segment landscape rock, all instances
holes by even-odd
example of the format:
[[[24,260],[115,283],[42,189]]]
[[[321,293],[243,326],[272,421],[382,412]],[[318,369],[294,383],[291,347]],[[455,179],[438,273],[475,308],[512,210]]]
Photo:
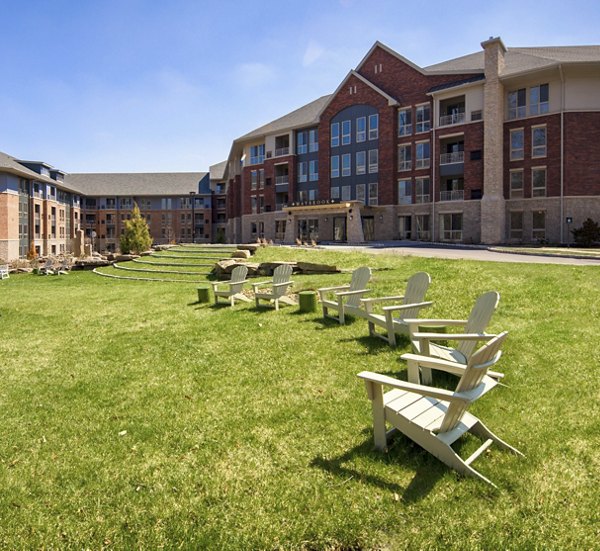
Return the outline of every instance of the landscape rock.
[[[256,252],[261,245],[259,244],[243,244],[237,246],[238,250],[246,250],[251,252],[252,253]]]
[[[232,258],[238,258],[245,259],[250,258],[252,253],[248,250],[242,249],[238,250],[237,250],[232,253]]]
[[[329,273],[339,273],[340,271],[336,266],[321,264],[306,262],[298,262],[298,270],[302,273],[308,274]]]
[[[264,262],[260,264],[258,271],[260,275],[265,276],[272,276],[274,271],[278,266],[283,265],[291,265],[294,271],[298,270],[297,264],[295,262],[279,261],[274,261],[270,262]]]
[[[114,260],[118,262],[130,261],[132,260],[140,257],[140,255],[132,254],[122,254],[118,255],[114,255],[113,261]],[[109,257],[108,260],[112,260]]]

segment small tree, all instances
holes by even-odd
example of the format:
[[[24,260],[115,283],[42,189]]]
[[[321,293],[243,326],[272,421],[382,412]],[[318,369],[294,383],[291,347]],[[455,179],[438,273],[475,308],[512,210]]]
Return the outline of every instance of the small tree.
[[[588,218],[583,222],[582,226],[571,231],[573,235],[576,244],[583,247],[589,247],[593,245],[593,243],[600,241],[600,226],[590,218]]]
[[[120,244],[121,252],[126,254],[131,253],[138,254],[149,249],[152,243],[152,240],[146,220],[142,217],[139,209],[137,203],[134,203],[131,219],[126,221],[124,231],[120,238]]]

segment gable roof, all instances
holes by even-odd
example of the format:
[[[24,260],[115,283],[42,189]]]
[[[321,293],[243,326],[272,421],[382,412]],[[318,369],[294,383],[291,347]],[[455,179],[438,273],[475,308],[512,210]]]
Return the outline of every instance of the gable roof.
[[[225,170],[227,166],[227,160],[222,161],[222,162],[209,166],[210,180],[222,180],[225,175]]]
[[[65,181],[81,190],[85,195],[92,196],[154,196],[187,195],[192,191],[199,193],[201,181],[207,176],[207,172],[182,173],[87,173],[69,174],[65,176]]]

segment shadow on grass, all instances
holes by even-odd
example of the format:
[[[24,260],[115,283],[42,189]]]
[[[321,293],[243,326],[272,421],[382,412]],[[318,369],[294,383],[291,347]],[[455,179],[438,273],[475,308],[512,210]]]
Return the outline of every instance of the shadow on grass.
[[[392,350],[400,354],[411,351],[406,348],[410,343],[408,340],[399,342],[398,347],[390,347],[385,341],[369,335],[364,336],[340,339],[339,342],[358,342],[365,348],[364,355],[377,354],[381,352],[386,352]]]
[[[314,457],[310,466],[319,468],[336,476],[346,481],[353,479],[361,481],[381,489],[402,495],[402,500],[409,503],[418,501],[426,497],[431,491],[444,473],[443,465],[433,465],[427,460],[425,465],[418,456],[415,460],[420,463],[411,482],[404,488],[398,484],[377,476],[346,465],[357,460],[366,459],[383,462],[392,468],[403,459],[398,455],[408,455],[421,449],[402,435],[395,435],[389,452],[381,452],[374,449],[371,438],[371,431],[367,428],[364,432],[369,434],[369,438],[345,453],[329,460],[321,456]],[[402,454],[398,454],[398,450],[393,448],[405,448]]]

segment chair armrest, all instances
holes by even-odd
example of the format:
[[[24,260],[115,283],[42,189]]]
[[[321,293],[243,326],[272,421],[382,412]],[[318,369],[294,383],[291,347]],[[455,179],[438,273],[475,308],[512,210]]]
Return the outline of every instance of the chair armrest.
[[[254,289],[260,286],[268,285],[273,283],[270,281],[262,281],[264,282],[259,282],[253,283],[251,284],[253,288]]]
[[[396,301],[403,300],[405,296],[388,296],[384,297],[377,297],[361,299],[361,302],[366,303],[366,302],[373,303],[388,301],[394,300]]]
[[[361,290],[349,291],[336,292],[335,295],[339,297],[356,295],[358,294],[362,294],[372,291],[369,289],[365,289]]]
[[[409,324],[417,324],[422,326],[433,325],[458,326],[462,325],[463,326],[467,324],[468,320],[437,319],[436,319],[404,319]]]
[[[278,287],[287,286],[293,283],[293,281],[291,280],[289,281],[281,283],[273,284],[272,283],[272,287]]]
[[[475,333],[463,334],[441,333],[432,333],[417,332],[411,333],[411,337],[417,340],[450,340],[473,341],[477,341],[490,340],[498,335],[492,334],[481,334]]]
[[[416,354],[406,353],[401,356],[402,359],[410,363],[415,363],[420,367],[429,368],[448,372],[456,375],[460,375],[464,373],[465,365],[460,363]]]
[[[327,292],[345,289],[349,289],[351,285],[340,285],[342,286],[337,286],[321,288],[317,289],[317,292],[321,293],[322,292]]]
[[[367,371],[358,373],[358,377],[363,379],[367,383],[373,383],[379,385],[384,385],[414,393],[446,401],[466,401],[463,397],[454,392],[446,390],[408,382],[399,380],[391,377]]]
[[[409,304],[394,306],[389,306],[383,307],[383,312],[390,312],[408,309],[417,308],[421,308],[429,306],[433,304],[433,301],[427,301],[425,302]],[[418,321],[420,320],[415,320]]]

